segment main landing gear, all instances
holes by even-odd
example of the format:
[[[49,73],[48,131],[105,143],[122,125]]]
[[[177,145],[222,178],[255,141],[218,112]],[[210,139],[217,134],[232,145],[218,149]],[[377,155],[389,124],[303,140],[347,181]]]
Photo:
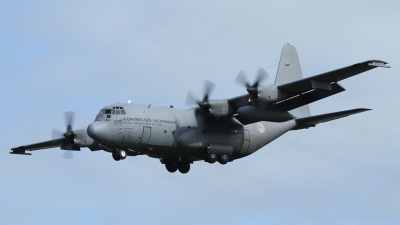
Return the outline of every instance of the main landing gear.
[[[176,172],[178,170],[183,174],[185,174],[189,172],[190,168],[190,164],[188,163],[176,163],[172,160],[165,160],[165,163],[164,163],[167,170],[172,173]]]
[[[205,156],[205,157],[204,161],[209,163],[211,164],[216,162],[217,161],[221,164],[225,164],[229,162],[229,156],[227,155],[219,155],[212,153],[207,153],[206,151]]]
[[[119,148],[115,149],[112,153],[112,156],[115,161],[124,160],[126,158],[127,154],[125,150],[124,149],[120,149]]]

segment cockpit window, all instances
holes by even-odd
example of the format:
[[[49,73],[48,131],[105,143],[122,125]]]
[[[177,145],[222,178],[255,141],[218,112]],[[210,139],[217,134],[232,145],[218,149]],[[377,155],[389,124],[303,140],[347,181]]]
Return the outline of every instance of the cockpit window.
[[[122,108],[124,107],[118,106],[120,107],[113,107],[113,109],[102,109],[99,113],[98,115],[107,114],[107,115],[114,114],[120,115],[121,114],[126,114],[126,111]]]

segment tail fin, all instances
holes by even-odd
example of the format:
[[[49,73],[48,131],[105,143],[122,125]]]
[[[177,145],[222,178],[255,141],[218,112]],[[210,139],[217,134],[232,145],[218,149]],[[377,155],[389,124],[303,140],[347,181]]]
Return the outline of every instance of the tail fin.
[[[276,86],[299,80],[303,78],[302,74],[299,60],[297,52],[294,46],[287,44],[288,45],[284,45],[282,51],[278,69],[276,77],[275,84]]]
[[[297,52],[294,46],[288,44],[283,46],[282,52],[277,73],[275,83],[276,86],[292,82],[303,78],[302,74],[299,60]],[[290,111],[291,114],[297,118],[307,117],[311,116],[310,110],[308,105],[305,105]]]

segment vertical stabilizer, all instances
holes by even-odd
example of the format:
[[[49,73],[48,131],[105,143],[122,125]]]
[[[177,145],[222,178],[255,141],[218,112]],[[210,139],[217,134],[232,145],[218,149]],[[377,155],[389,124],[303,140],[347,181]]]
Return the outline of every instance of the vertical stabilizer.
[[[284,45],[282,51],[278,69],[276,77],[275,84],[277,86],[299,80],[303,78],[302,74],[298,55],[296,50],[294,46],[288,44]],[[297,118],[301,118],[311,116],[308,104],[290,111],[289,112]]]
[[[275,85],[279,85],[287,83],[298,80],[303,78],[302,75],[299,59],[297,53],[297,52],[294,46],[287,44],[288,45],[284,45],[282,51],[278,69],[275,82]]]

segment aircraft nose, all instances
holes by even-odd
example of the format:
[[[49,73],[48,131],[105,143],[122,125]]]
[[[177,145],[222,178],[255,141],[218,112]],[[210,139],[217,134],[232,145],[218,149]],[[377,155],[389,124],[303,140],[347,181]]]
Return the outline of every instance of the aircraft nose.
[[[92,138],[97,141],[101,143],[107,142],[109,137],[110,129],[110,125],[109,127],[108,123],[100,121],[96,121],[92,123],[87,127],[87,134]]]

